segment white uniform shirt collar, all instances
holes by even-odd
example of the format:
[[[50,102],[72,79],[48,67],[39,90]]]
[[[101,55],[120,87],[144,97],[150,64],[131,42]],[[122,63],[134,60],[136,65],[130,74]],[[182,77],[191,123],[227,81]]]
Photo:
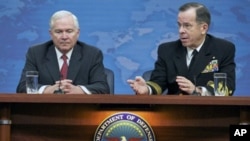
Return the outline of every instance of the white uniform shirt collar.
[[[194,49],[190,47],[187,47],[187,58],[191,58],[192,57],[192,53]],[[202,43],[196,48],[194,48],[198,51],[196,52],[199,52],[201,48],[204,43],[205,39],[204,39]]]

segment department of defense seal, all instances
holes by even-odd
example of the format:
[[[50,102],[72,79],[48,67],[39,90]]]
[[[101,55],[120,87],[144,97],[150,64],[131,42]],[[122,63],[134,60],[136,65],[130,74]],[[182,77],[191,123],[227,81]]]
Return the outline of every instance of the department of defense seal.
[[[152,129],[146,121],[137,115],[127,112],[120,112],[122,113],[117,113],[106,118],[98,127],[95,133],[94,137],[94,141],[155,141],[155,138],[154,133]]]

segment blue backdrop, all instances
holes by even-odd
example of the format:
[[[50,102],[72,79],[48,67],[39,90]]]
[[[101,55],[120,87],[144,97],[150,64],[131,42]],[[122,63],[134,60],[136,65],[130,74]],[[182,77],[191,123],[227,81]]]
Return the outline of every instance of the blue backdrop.
[[[180,0],[176,1],[168,0],[125,0],[121,1],[117,0],[83,0],[79,1],[67,0],[2,0],[0,6],[0,23],[1,27],[0,38],[1,45],[0,60],[0,93],[14,93],[24,64],[26,51],[29,46],[49,40],[50,38],[48,31],[49,28],[48,23],[51,15],[56,11],[61,9],[72,11],[79,19],[81,31],[80,40],[93,45],[101,49],[104,54],[104,65],[115,72],[115,94],[134,94],[125,80],[140,75],[145,71],[153,68],[158,45],[162,42],[176,40],[178,37],[177,16],[179,6],[189,0]],[[201,0],[197,0],[207,6],[211,12],[212,16],[212,23],[209,32],[214,35],[234,42],[236,46],[237,77],[236,96],[250,95],[248,90],[250,82],[249,78],[250,56],[250,50],[249,46],[250,38],[249,32],[250,18],[250,14],[249,10],[250,4],[250,0],[219,0],[215,1]]]

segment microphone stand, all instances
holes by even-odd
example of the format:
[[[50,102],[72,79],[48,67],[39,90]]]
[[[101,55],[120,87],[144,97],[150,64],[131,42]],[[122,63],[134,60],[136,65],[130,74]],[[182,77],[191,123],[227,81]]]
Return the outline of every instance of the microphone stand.
[[[199,95],[200,97],[201,93],[197,92],[196,89],[197,86],[196,81],[196,76],[194,74],[193,78],[194,76],[194,84],[195,88],[193,92],[192,91],[192,95]]]

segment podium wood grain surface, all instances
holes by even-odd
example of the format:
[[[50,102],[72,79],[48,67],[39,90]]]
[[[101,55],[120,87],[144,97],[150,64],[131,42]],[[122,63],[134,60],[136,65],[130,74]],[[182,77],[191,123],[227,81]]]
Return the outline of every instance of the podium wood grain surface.
[[[11,121],[11,124],[4,124],[0,125],[0,141],[93,141],[94,135],[97,128],[106,118],[118,112],[131,112],[138,115],[148,122],[154,132],[157,141],[219,141],[229,141],[229,126],[233,124],[250,124],[250,97],[215,97],[211,96],[207,97],[195,96],[175,96],[171,95],[151,96],[121,95],[57,95],[53,94],[49,95],[13,94],[0,94],[0,120],[5,121]]]

